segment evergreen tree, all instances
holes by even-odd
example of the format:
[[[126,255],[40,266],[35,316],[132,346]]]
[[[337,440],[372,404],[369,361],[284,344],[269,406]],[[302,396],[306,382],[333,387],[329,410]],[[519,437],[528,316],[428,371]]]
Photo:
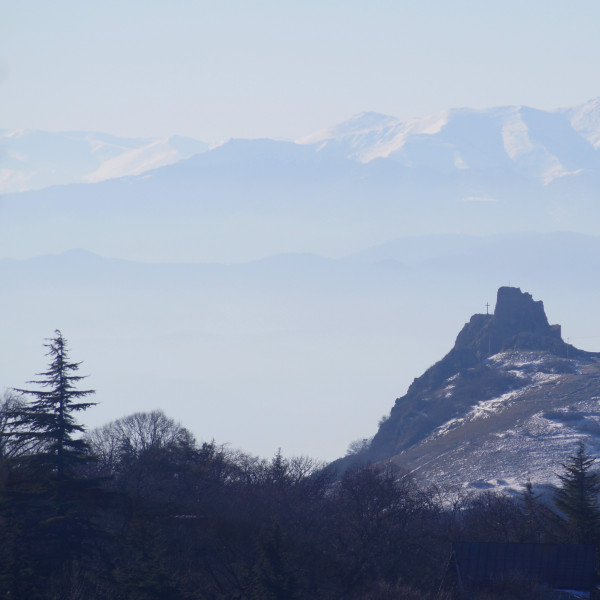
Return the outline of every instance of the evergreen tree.
[[[85,410],[96,403],[78,401],[96,392],[92,390],[77,390],[76,386],[85,376],[76,375],[81,363],[69,361],[67,342],[60,331],[56,329],[54,338],[49,339],[45,346],[48,350],[47,355],[51,358],[48,370],[38,374],[39,379],[27,382],[40,386],[44,389],[22,389],[14,388],[16,392],[33,397],[34,401],[20,411],[17,420],[21,431],[18,435],[23,439],[33,439],[41,442],[41,449],[35,456],[38,463],[54,475],[59,488],[66,479],[72,476],[76,466],[89,457],[89,447],[85,440],[73,436],[84,431],[84,427],[76,422],[74,413]]]
[[[251,598],[258,600],[291,600],[298,596],[295,592],[294,567],[290,554],[286,547],[286,540],[279,525],[276,521],[269,530],[263,533],[258,540],[257,559],[253,569],[252,588]],[[297,570],[298,565],[294,565]]]
[[[0,568],[0,586],[14,594],[16,590],[27,590],[27,598],[43,598],[66,597],[81,563],[91,556],[91,547],[98,538],[98,530],[93,521],[92,515],[102,496],[98,480],[87,478],[83,466],[92,459],[87,443],[76,435],[85,429],[76,420],[74,414],[95,404],[81,400],[95,392],[91,390],[79,390],[75,387],[84,377],[76,374],[81,363],[69,360],[67,342],[58,329],[46,345],[50,359],[48,369],[38,375],[38,379],[28,382],[37,385],[39,389],[14,389],[28,400],[17,406],[12,417],[16,429],[12,435],[31,450],[7,460],[8,470],[0,506],[0,522],[4,516],[10,524],[9,533],[19,542],[7,550],[6,565],[20,565],[19,569]]]
[[[550,527],[554,514],[544,502],[542,494],[534,492],[533,483],[529,480],[525,483],[523,491],[520,494],[520,514],[521,520],[518,529],[518,541],[523,542],[535,542],[539,543],[547,540],[549,533]]]
[[[554,494],[554,503],[563,516],[568,537],[573,541],[579,543],[594,543],[598,541],[600,532],[600,509],[598,501],[598,496],[600,492],[600,475],[592,470],[595,460],[586,452],[584,444],[580,441],[574,454],[568,457],[562,465],[564,471],[559,477],[561,485]]]

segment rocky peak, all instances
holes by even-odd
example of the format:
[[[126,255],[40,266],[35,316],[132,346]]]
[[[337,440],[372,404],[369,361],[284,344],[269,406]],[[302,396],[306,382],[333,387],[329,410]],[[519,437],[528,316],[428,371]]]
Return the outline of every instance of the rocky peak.
[[[550,325],[546,316],[542,301],[534,301],[531,295],[514,287],[500,287],[497,293],[497,300],[494,314],[490,315],[475,314],[459,333],[453,350],[457,351],[474,353],[472,358],[477,361],[502,351],[519,349],[548,351],[558,356],[567,356],[578,350],[564,343],[561,337],[561,325]]]
[[[497,301],[494,313],[494,318],[499,328],[516,335],[522,332],[531,332],[560,338],[560,325],[549,325],[542,300],[534,301],[530,293],[522,292],[519,288],[509,287],[500,287],[497,293]]]

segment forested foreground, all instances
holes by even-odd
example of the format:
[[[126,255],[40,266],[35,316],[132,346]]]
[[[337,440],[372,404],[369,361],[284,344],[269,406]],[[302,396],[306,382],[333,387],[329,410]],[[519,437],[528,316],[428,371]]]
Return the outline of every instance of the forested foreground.
[[[0,597],[14,599],[158,599],[229,599],[266,600],[319,599],[370,600],[455,598],[455,585],[449,565],[452,541],[598,541],[598,478],[582,445],[556,469],[562,472],[562,486],[544,503],[527,484],[517,497],[490,493],[470,495],[461,491],[420,487],[411,477],[388,466],[374,465],[337,474],[307,458],[274,457],[266,461],[210,443],[197,443],[189,431],[159,412],[135,414],[85,434],[77,416],[91,406],[91,390],[80,389],[79,363],[70,362],[61,332],[47,344],[51,364],[28,388],[6,394],[0,410]]]

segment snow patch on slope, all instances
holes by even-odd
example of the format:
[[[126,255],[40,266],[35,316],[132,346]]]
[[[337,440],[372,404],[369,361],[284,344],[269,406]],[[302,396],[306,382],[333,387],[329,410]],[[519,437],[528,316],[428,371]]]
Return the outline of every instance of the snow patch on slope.
[[[502,127],[502,137],[505,150],[509,157],[513,160],[524,154],[530,152],[535,148],[529,136],[529,129],[523,120],[519,110],[515,110],[505,121]]]
[[[591,455],[600,454],[600,394],[589,394],[600,375],[599,362],[563,359],[544,352],[502,352],[489,358],[487,363],[504,372],[516,375],[524,382],[524,386],[476,404],[461,417],[449,420],[435,431],[413,451],[416,459],[413,469],[415,474],[439,485],[475,491],[488,490],[521,491],[527,480],[540,484],[557,484],[562,462],[572,453],[578,441],[583,441]],[[443,391],[452,385],[449,381]]]
[[[535,169],[540,180],[545,186],[558,178],[579,173],[584,169],[569,170],[562,165],[561,161],[539,142],[533,140],[529,127],[523,118],[522,107],[517,107],[507,112],[502,125],[502,137],[505,150],[507,154],[513,162],[520,164],[526,169]]]
[[[596,98],[582,105],[565,111],[569,117],[571,124],[575,130],[581,134],[584,138],[590,142],[595,149],[600,148],[600,98]]]
[[[492,364],[498,369],[514,375],[525,382],[523,387],[509,391],[496,397],[480,401],[471,408],[464,416],[451,419],[437,428],[426,440],[432,440],[446,435],[451,431],[464,424],[479,419],[485,419],[504,410],[533,388],[554,382],[561,377],[560,373],[553,372],[556,357],[548,353],[515,351],[509,351],[496,354],[488,359],[488,363]],[[457,374],[447,380],[447,384],[444,389],[445,397],[450,398],[455,385],[451,382],[457,379]]]
[[[113,178],[131,175],[138,175],[146,171],[171,164],[172,164],[181,158],[176,149],[170,146],[168,139],[153,142],[146,146],[129,151],[102,163],[98,169],[84,177],[84,181],[93,183],[102,181]]]
[[[208,149],[207,144],[188,138],[178,136],[156,140],[149,139],[121,138],[102,133],[86,132],[53,132],[18,130],[0,130],[0,194],[42,189],[49,186],[102,181],[110,178],[134,175],[179,161]]]
[[[345,156],[363,163],[367,163],[377,158],[386,158],[403,147],[408,137],[414,135],[434,135],[440,132],[447,122],[450,110],[432,115],[403,122],[389,116],[371,112],[361,113],[342,123],[296,140],[296,143],[306,145],[316,145],[319,151],[333,147],[341,149]],[[457,168],[466,168],[458,157]]]

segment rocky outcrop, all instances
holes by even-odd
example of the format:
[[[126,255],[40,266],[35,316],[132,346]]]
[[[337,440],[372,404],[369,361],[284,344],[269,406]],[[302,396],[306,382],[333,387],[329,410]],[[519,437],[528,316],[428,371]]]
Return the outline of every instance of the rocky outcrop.
[[[513,373],[499,370],[489,358],[501,352],[512,351],[531,351],[548,353],[560,359],[583,359],[599,356],[576,348],[562,341],[560,325],[549,325],[542,301],[535,301],[530,294],[513,287],[502,287],[498,289],[496,306],[493,314],[474,314],[461,330],[451,351],[412,383],[405,396],[397,399],[388,419],[383,422],[363,458],[370,460],[379,460],[395,455],[423,439],[440,424],[463,414],[480,401],[513,391],[524,385],[523,381]]]
[[[546,316],[542,301],[534,301],[531,295],[514,287],[499,287],[497,294],[497,300],[494,314],[474,314],[458,335],[454,347],[446,356],[413,382],[408,391],[407,395],[422,393],[438,386],[446,379],[463,369],[476,367],[483,364],[488,357],[506,350],[530,350],[547,351],[557,356],[574,358],[588,354],[564,342],[561,337],[561,325],[550,325]]]
[[[458,335],[454,349],[469,349],[475,352],[476,356],[480,360],[504,350],[532,350],[549,351],[558,356],[565,356],[578,350],[562,341],[560,325],[549,325],[542,301],[534,301],[531,295],[513,287],[502,287],[498,290],[496,307],[493,315],[474,315]]]

